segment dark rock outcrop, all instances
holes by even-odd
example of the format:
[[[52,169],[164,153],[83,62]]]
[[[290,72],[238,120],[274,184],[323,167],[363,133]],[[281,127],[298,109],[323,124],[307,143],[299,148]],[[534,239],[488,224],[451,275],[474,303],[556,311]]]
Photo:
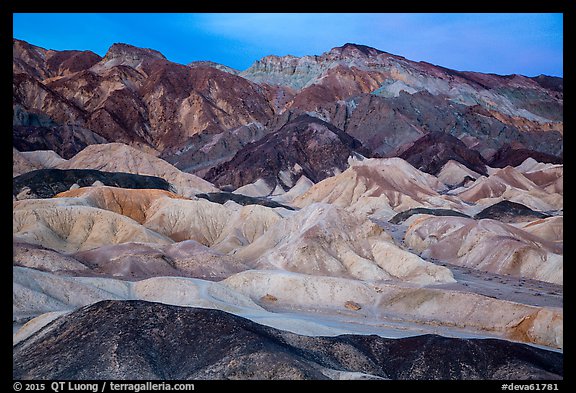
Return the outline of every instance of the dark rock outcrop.
[[[13,178],[13,195],[16,196],[22,192],[25,188],[29,188],[29,196],[37,198],[50,198],[59,193],[68,190],[75,184],[81,187],[87,187],[98,181],[107,186],[137,189],[158,189],[171,191],[171,185],[165,180],[159,177],[118,172],[105,172],[97,170],[85,169],[40,169],[23,174]]]
[[[399,224],[403,222],[410,217],[415,214],[427,214],[437,216],[449,216],[470,218],[469,216],[463,213],[457,211],[446,209],[415,208],[412,208],[397,214],[389,220],[390,223],[395,224]]]
[[[13,353],[13,379],[154,379],[177,380],[204,379],[327,379],[331,371],[363,373],[374,378],[403,379],[562,379],[564,355],[522,344],[493,339],[460,339],[429,335],[398,339],[386,339],[378,336],[348,335],[333,337],[307,337],[264,326],[219,310],[180,307],[141,301],[103,301],[80,309],[53,322],[15,346]]]
[[[233,159],[219,166],[213,168],[203,177],[207,180],[220,187],[230,185],[235,188],[252,183],[259,179],[263,179],[274,188],[277,184],[287,190],[303,175],[313,181],[317,182],[334,175],[334,170],[344,171],[348,165],[348,158],[357,153],[368,157],[373,156],[371,152],[367,149],[356,139],[330,124],[309,115],[300,115],[280,128],[278,131],[268,134],[258,141],[247,145],[235,155]]]
[[[549,215],[541,212],[535,211],[522,204],[506,200],[504,200],[488,207],[478,213],[473,217],[476,219],[492,219],[507,223],[511,223],[533,219],[534,220],[550,217]]]
[[[441,132],[430,132],[417,140],[408,148],[401,153],[399,157],[407,161],[416,168],[422,171],[430,174],[437,175],[445,164],[451,160],[459,162],[468,168],[483,175],[487,175],[485,161],[479,152],[468,148],[461,140],[449,134]]]
[[[52,150],[65,159],[69,159],[89,145],[108,142],[105,138],[84,127],[71,124],[58,124],[46,115],[27,111],[20,105],[15,105],[13,116],[13,133],[12,144],[18,151]]]
[[[290,210],[294,210],[294,208],[279,203],[269,199],[257,197],[253,197],[229,192],[221,192],[217,193],[208,193],[196,194],[196,197],[203,198],[215,203],[223,204],[230,200],[244,206],[249,205],[261,205],[266,207],[275,208],[281,207]]]
[[[563,158],[558,156],[553,155],[530,149],[521,148],[515,149],[508,144],[506,144],[499,149],[489,162],[489,166],[497,168],[503,168],[507,166],[517,166],[523,163],[528,158],[532,158],[537,161],[542,163],[563,164]]]

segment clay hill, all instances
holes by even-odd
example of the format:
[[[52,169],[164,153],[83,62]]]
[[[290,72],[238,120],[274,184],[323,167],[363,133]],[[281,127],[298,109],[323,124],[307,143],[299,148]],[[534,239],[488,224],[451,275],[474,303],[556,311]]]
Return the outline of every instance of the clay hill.
[[[160,52],[123,43],[113,44],[103,57],[83,50],[56,51],[13,39],[13,202],[12,285],[13,377],[17,379],[449,379],[548,380],[564,379],[563,260],[563,79],[550,76],[498,75],[456,70],[413,60],[351,42],[312,56],[265,56],[243,71],[207,61],[171,62]]]

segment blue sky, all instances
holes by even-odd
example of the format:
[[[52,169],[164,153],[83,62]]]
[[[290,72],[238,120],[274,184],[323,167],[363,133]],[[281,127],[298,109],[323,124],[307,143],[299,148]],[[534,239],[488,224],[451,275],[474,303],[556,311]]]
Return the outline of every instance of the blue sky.
[[[241,70],[246,69],[255,61],[269,54],[282,55],[291,54],[296,56],[320,54],[348,42],[363,44],[416,61],[425,61],[452,69],[507,74],[515,73],[530,76],[541,74],[563,76],[563,14],[522,13],[504,14],[494,13],[474,14],[396,13],[392,14],[372,13],[339,13],[335,14],[245,13],[155,14],[139,13],[129,14],[107,13],[40,13],[13,14],[13,36],[44,48],[60,50],[68,49],[91,50],[102,56],[113,43],[120,42],[158,50],[172,61],[185,64],[195,60],[210,60]]]

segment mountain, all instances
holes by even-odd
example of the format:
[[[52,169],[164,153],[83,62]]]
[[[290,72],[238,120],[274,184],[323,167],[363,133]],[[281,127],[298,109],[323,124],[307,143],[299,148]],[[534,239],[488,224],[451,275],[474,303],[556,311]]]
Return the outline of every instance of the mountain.
[[[371,156],[370,151],[364,148],[361,143],[349,135],[330,124],[309,115],[301,115],[290,121],[274,133],[268,134],[256,142],[247,145],[235,155],[233,159],[212,169],[205,175],[205,179],[220,187],[229,185],[235,188],[263,179],[273,189],[278,186],[285,190],[291,188],[302,175],[315,182],[322,180],[344,170],[347,166],[348,158],[355,155]]]
[[[488,109],[494,108],[506,115],[541,121],[556,121],[561,119],[562,91],[556,85],[518,75],[503,76],[470,72],[461,72],[423,62],[416,62],[366,46],[348,43],[317,56],[304,56],[300,58],[292,56],[268,56],[256,62],[249,68],[240,74],[248,79],[262,83],[285,85],[300,91],[292,103],[298,103],[298,95],[302,94],[306,97],[300,101],[308,107],[301,109],[312,110],[319,102],[313,97],[326,96],[325,102],[348,98],[361,93],[372,93],[387,97],[397,97],[402,90],[412,94],[419,92],[427,92],[435,96],[445,96],[455,102],[470,106],[477,104]],[[548,94],[549,86],[554,86],[554,95]]]
[[[252,122],[264,122],[273,112],[259,86],[232,74],[208,66],[190,67],[170,62],[159,52],[123,44],[113,44],[104,57],[84,68],[80,67],[59,77],[52,77],[51,68],[37,72],[29,72],[29,68],[19,65],[31,58],[28,51],[21,50],[25,43],[14,40],[14,79],[15,103],[28,111],[44,113],[60,125],[68,124],[89,129],[109,141],[129,143],[138,146],[160,150],[184,142],[186,138],[200,132],[218,132]],[[44,64],[35,62],[28,65],[35,69]]]
[[[423,62],[417,62],[370,47],[349,43],[314,56],[266,56],[241,73],[210,62],[197,61],[187,66],[170,62],[158,51],[118,43],[111,46],[103,59],[90,52],[46,50],[18,40],[13,40],[14,104],[22,114],[19,119],[45,115],[41,128],[23,120],[14,120],[15,147],[19,150],[52,149],[65,158],[69,158],[90,143],[122,142],[164,157],[182,169],[204,175],[213,167],[231,159],[238,150],[276,130],[276,118],[287,111],[311,114],[328,122],[359,140],[367,148],[380,155],[396,156],[404,144],[410,144],[429,132],[444,132],[456,137],[488,160],[506,144],[558,157],[562,155],[563,125],[563,96],[562,79],[542,75],[532,78],[519,75],[499,75],[457,71]],[[56,142],[53,135],[64,135]]]
[[[378,159],[374,158],[360,161],[351,161],[350,167],[340,174],[323,180],[312,186],[304,193],[296,198],[292,202],[295,206],[304,207],[316,202],[328,203],[359,213],[390,218],[398,212],[419,206],[449,208],[458,210],[463,208],[460,201],[441,194],[448,188],[436,178],[415,168],[405,161],[399,158]]]

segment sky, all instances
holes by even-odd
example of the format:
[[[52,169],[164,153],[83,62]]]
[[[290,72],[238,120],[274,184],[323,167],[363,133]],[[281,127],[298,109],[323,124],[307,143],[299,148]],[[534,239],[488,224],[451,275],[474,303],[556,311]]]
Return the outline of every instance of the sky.
[[[510,74],[563,76],[563,15],[559,13],[481,13],[391,13],[189,13],[14,13],[13,18],[13,37],[47,49],[62,50],[90,50],[103,57],[111,44],[120,42],[160,51],[170,61],[185,64],[197,60],[209,60],[240,70],[246,69],[255,61],[267,55],[318,55],[349,42],[366,45],[416,61],[423,61],[461,71],[475,71],[506,75]]]

